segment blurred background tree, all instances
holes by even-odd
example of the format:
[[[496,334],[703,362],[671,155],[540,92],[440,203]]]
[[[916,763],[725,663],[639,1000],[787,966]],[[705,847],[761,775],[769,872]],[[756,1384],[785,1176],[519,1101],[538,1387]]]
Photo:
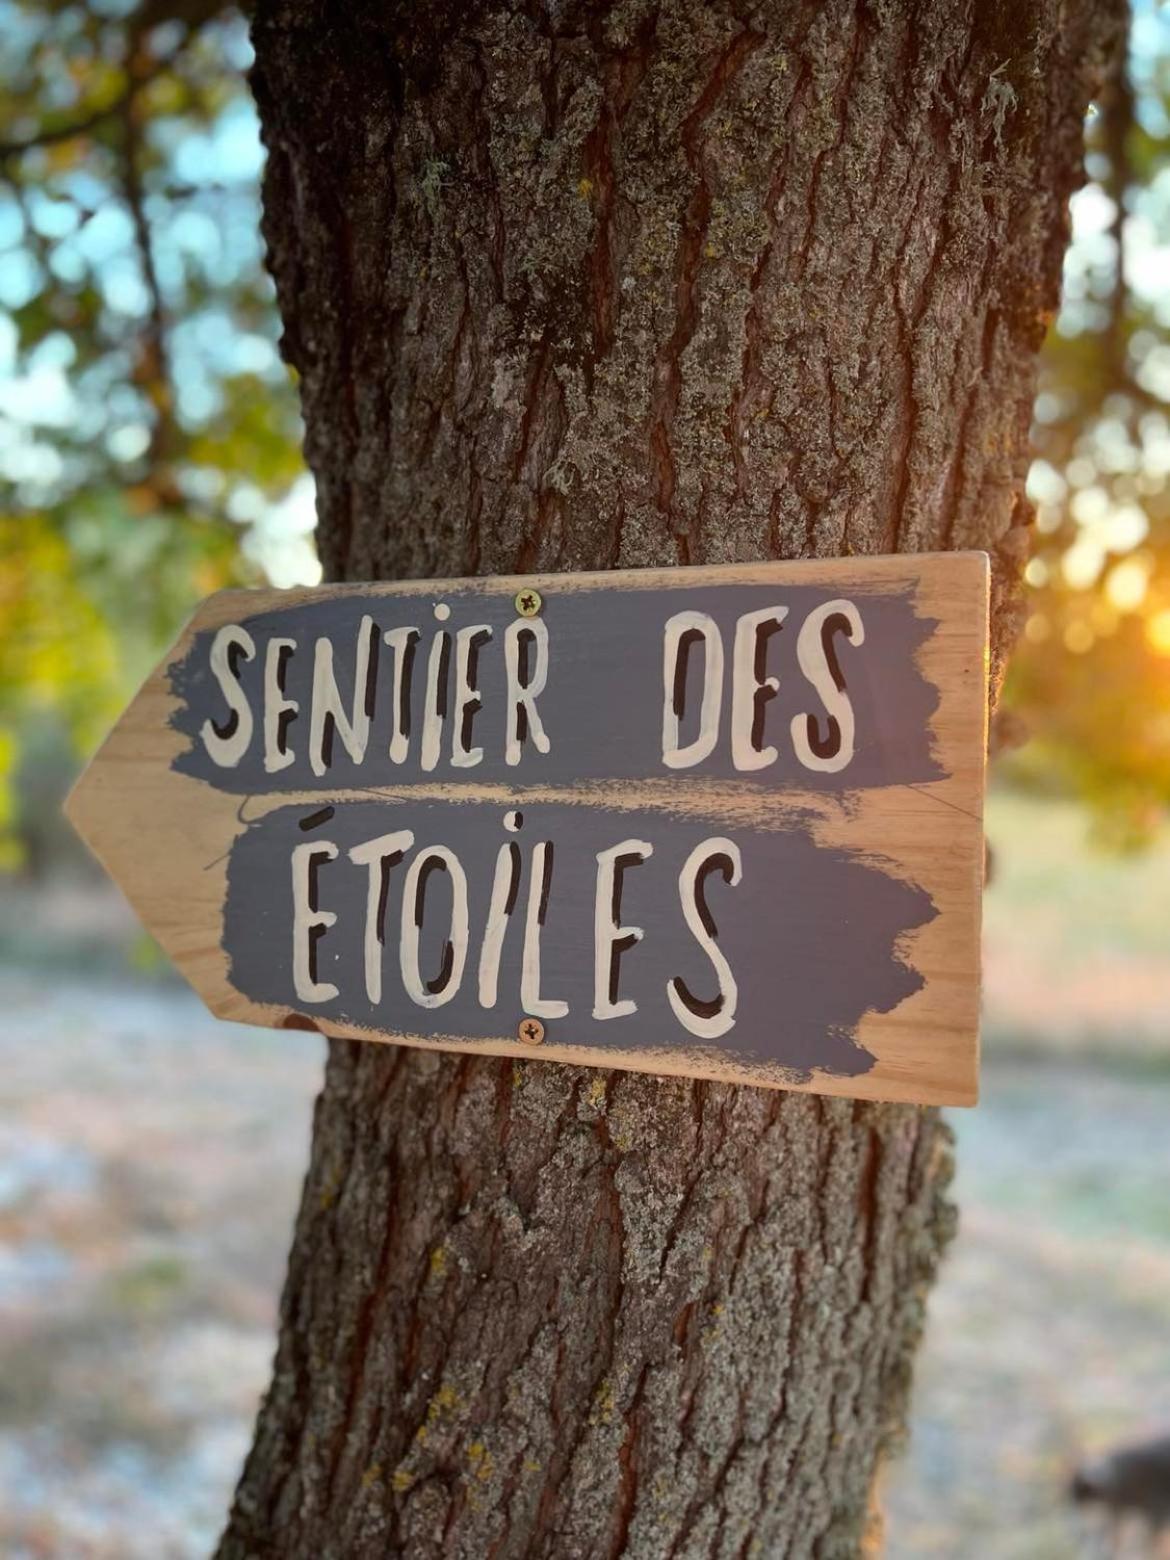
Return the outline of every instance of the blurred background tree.
[[[92,747],[200,596],[229,583],[308,583],[320,576],[312,544],[313,488],[300,456],[296,390],[277,353],[278,322],[259,237],[258,180],[263,154],[245,75],[251,57],[243,15],[215,0],[0,0],[0,695],[0,863],[38,868],[54,835],[48,821],[69,768]],[[1038,521],[1027,629],[1007,686],[1008,723],[1031,737],[1003,765],[1008,780],[1089,800],[1102,837],[1125,847],[1146,841],[1170,803],[1170,12],[1153,0],[1136,0],[1128,62],[1087,123],[1089,185],[1076,197],[1063,307],[1051,330],[1036,407],[1034,462],[1029,483]]]
[[[78,754],[91,750],[197,599],[225,584],[314,580],[312,487],[300,455],[296,391],[275,347],[278,323],[259,236],[258,178],[263,154],[245,76],[251,54],[241,13],[214,0],[96,0],[90,4],[0,2],[0,703],[0,860],[36,869],[49,849],[45,800],[54,802]]]
[[[1005,764],[1007,776],[1027,785],[1072,792],[1089,802],[1101,837],[1122,848],[1145,843],[1164,819],[1170,796],[1170,321],[1170,11],[1153,0],[1135,0],[1128,59],[1086,125],[1088,185],[1073,198],[1073,241],[1065,261],[1064,301],[1047,343],[1036,404],[1029,492],[1037,511],[1036,551],[1025,572],[1031,591],[1025,635],[1009,677],[1007,703],[1029,740]]]

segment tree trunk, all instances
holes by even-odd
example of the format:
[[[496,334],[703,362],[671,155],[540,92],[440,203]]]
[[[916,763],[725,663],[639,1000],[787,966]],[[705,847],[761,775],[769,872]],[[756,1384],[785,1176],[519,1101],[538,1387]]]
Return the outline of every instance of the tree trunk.
[[[1057,299],[1069,193],[1081,177],[1081,120],[1120,17],[1095,0],[880,0],[852,4],[435,0],[427,4],[259,0],[254,84],[269,152],[264,225],[319,493],[321,550],[332,579],[365,579],[985,547],[996,562],[994,641],[1000,658],[1015,630],[1014,581],[1029,540],[1022,489],[1035,355]],[[926,1294],[951,1227],[948,1133],[935,1112],[674,1079],[339,1042],[332,1043],[283,1302],[277,1366],[219,1555],[223,1558],[852,1556],[862,1549],[876,1468],[901,1429]]]

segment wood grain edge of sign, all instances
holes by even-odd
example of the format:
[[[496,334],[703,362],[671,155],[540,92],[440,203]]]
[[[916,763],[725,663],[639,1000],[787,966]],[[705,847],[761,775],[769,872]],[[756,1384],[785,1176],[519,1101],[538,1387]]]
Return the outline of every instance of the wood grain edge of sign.
[[[579,1045],[556,1045],[554,1024],[544,1045],[535,1049],[516,1040],[515,1029],[488,1039],[444,1039],[332,1022],[310,1008],[256,1003],[231,985],[229,956],[221,943],[229,845],[250,821],[238,798],[166,769],[152,781],[138,768],[131,781],[122,762],[96,773],[88,811],[103,821],[92,843],[122,885],[126,896],[186,980],[219,1018],[277,1027],[296,1011],[301,1023],[341,1037],[387,1040],[419,1047],[555,1060],[573,1064],[692,1076],[852,1097],[960,1105],[975,1103],[977,1073],[973,1045],[977,988],[969,961],[978,951],[964,948],[956,926],[943,918],[905,936],[905,959],[923,974],[926,985],[890,1012],[867,1014],[856,1037],[877,1059],[870,1073],[842,1079],[819,1071],[800,1083],[783,1067],[716,1059],[691,1046],[673,1054],[657,1049],[619,1052]],[[893,818],[930,852],[930,829],[939,812],[925,797],[903,793]],[[827,844],[857,830],[872,852],[875,819],[830,808],[819,827]],[[896,851],[897,839],[879,842],[875,864],[886,870],[903,864],[912,878],[922,868]],[[957,888],[935,874],[927,889],[944,909]],[[111,789],[121,803],[112,825],[106,803]]]
[[[939,913],[935,919],[903,935],[901,950],[906,962],[925,976],[925,985],[887,1014],[869,1012],[863,1019],[856,1038],[880,1056],[880,1065],[893,1079],[919,1074],[944,1078],[948,1104],[974,1105],[978,1100],[984,861],[983,810],[988,732],[990,563],[985,553],[955,555],[958,568],[927,568],[920,581],[916,605],[920,614],[937,619],[938,626],[918,652],[920,668],[939,694],[931,725],[935,752],[946,777],[926,784],[885,787],[863,794],[862,805],[851,819],[818,830],[818,837],[873,851],[883,862],[926,889]]]
[[[241,799],[166,768],[134,763],[134,722],[129,722],[124,752],[113,751],[76,793],[73,811],[93,850],[121,884],[128,900],[190,985],[218,1017],[268,1027],[288,1025],[289,1014],[327,1035],[407,1044],[422,1048],[502,1055],[776,1087],[857,1098],[960,1105],[974,1102],[976,1073],[969,1035],[974,1016],[959,1010],[975,987],[962,970],[948,999],[946,962],[960,957],[952,931],[940,939],[941,920],[908,937],[907,959],[924,974],[928,984],[889,1013],[867,1015],[857,1037],[878,1059],[869,1073],[846,1078],[820,1072],[801,1082],[783,1067],[716,1059],[691,1047],[671,1055],[660,1050],[620,1051],[555,1043],[555,1024],[539,1049],[520,1043],[513,1032],[486,1039],[445,1039],[337,1023],[302,1007],[255,1003],[230,984],[230,960],[221,942],[229,846],[250,820]],[[872,797],[857,810],[828,806],[816,828],[826,843],[841,842],[853,832],[865,837],[867,851],[873,851],[875,822],[884,817],[930,849],[930,829],[939,809],[919,794],[902,791],[892,814]],[[876,841],[883,871],[900,860],[896,839]],[[927,886],[937,900],[945,891],[937,878]],[[910,862],[909,877],[922,870]]]
[[[96,775],[93,802],[103,812],[102,790],[113,785],[125,806],[114,829],[97,841],[98,852],[114,870],[132,904],[184,977],[217,1017],[264,1026],[288,1026],[289,1014],[328,1035],[408,1044],[415,1047],[563,1061],[569,1064],[619,1068],[665,1075],[683,1075],[851,1097],[959,1105],[974,1103],[976,1071],[969,1038],[975,1014],[965,1015],[958,1008],[974,989],[970,978],[960,978],[949,1001],[944,961],[952,934],[937,948],[930,939],[908,949],[908,961],[921,969],[928,984],[889,1013],[867,1015],[857,1037],[878,1059],[870,1072],[845,1079],[819,1071],[803,1082],[781,1067],[718,1059],[697,1049],[622,1051],[555,1043],[555,1025],[549,1026],[550,1038],[539,1049],[522,1044],[512,1033],[484,1039],[430,1037],[334,1022],[304,1007],[255,1003],[230,984],[230,961],[222,943],[222,913],[227,887],[227,845],[245,827],[236,798],[213,792],[196,780],[167,771],[162,786],[120,784],[118,765]],[[921,814],[912,820],[915,835],[923,836]]]
[[[573,573],[470,577],[401,581],[349,582],[287,588],[233,588],[219,591],[200,603],[170,657],[175,660],[195,633],[271,611],[287,610],[330,599],[408,596],[439,597],[450,594],[513,596],[526,587],[536,589],[551,606],[558,594],[639,590],[684,590],[710,586],[784,584],[892,591],[907,585],[923,585],[932,599],[944,601],[976,591],[989,574],[989,558],[985,552],[959,552],[877,555],[664,568],[643,568]],[[933,592],[948,583],[953,587],[936,598]]]
[[[200,628],[204,608],[224,595],[250,592],[219,592],[200,603],[82,770],[63,803],[63,814],[100,865],[121,891],[142,924],[205,1003],[212,1006],[188,945],[192,935],[200,942],[219,930],[226,893],[226,859],[242,827],[243,799],[198,784],[191,788],[170,766],[187,745],[187,738],[169,723],[175,704],[169,681],[170,667],[188,653]],[[172,879],[185,885],[181,893],[163,893],[159,887],[159,867],[164,862]]]
[[[960,1010],[975,988],[970,974],[962,971],[951,996],[945,962],[961,957],[954,929],[940,920],[906,936],[905,959],[923,974],[927,985],[888,1013],[870,1013],[856,1036],[878,1058],[871,1072],[846,1079],[819,1072],[800,1083],[784,1068],[716,1060],[691,1048],[674,1055],[657,1050],[621,1051],[555,1043],[555,1025],[546,1044],[533,1049],[507,1034],[484,1040],[444,1039],[335,1023],[304,1007],[255,1003],[230,983],[230,960],[221,940],[230,845],[250,820],[240,799],[166,768],[142,767],[116,752],[74,794],[73,811],[82,833],[184,978],[217,1017],[239,1022],[281,1027],[295,1011],[303,1024],[340,1037],[382,1040],[426,1048],[556,1060],[572,1064],[701,1077],[852,1097],[961,1105],[974,1103],[977,1077],[970,1037],[975,1015]],[[854,832],[865,836],[867,852],[875,846],[873,817],[835,807],[814,827],[825,843],[845,843]],[[924,797],[907,795],[900,814],[916,841],[930,849],[930,829],[938,811]],[[878,841],[877,863],[883,870],[904,865],[912,878],[922,870],[894,848],[897,842]],[[949,893],[936,878],[926,886],[937,902]]]
[[[896,945],[897,957],[920,977],[923,984],[889,1011],[870,1010],[862,1017],[855,1038],[877,1056],[881,1073],[933,1081],[945,1091],[949,1103],[975,1104],[978,1097],[982,830],[975,820],[938,805],[937,797],[905,788],[891,788],[892,794],[872,800],[844,819],[812,825],[818,845],[848,849],[852,859],[925,890],[937,913],[922,924],[903,932]]]
[[[824,843],[848,844],[860,824],[870,851],[924,886],[945,915],[905,938],[908,961],[924,972],[927,985],[888,1014],[868,1014],[858,1038],[879,1057],[870,1073],[844,1078],[820,1072],[801,1083],[783,1068],[712,1060],[690,1052],[622,1051],[547,1044],[535,1049],[507,1036],[485,1041],[396,1034],[333,1024],[316,1014],[302,1014],[303,1021],[325,1033],[438,1049],[543,1059],[849,1096],[923,1103],[971,1104],[977,1095],[978,890],[982,875],[981,798],[987,700],[961,691],[954,670],[985,680],[987,558],[980,553],[872,560],[795,563],[678,571],[633,571],[584,577],[596,588],[639,585],[753,582],[803,577],[808,582],[853,579],[872,588],[874,562],[881,563],[889,580],[917,582],[919,610],[942,624],[923,649],[923,671],[940,692],[933,725],[937,751],[951,775],[925,787],[885,788],[868,793],[853,826],[824,822]],[[232,621],[242,604],[255,611],[321,598],[313,592],[222,592],[201,606],[82,775],[66,803],[66,813],[192,987],[218,1016],[268,1026],[285,1021],[290,1010],[252,1003],[229,984],[227,955],[220,943],[228,848],[245,826],[246,799],[220,792],[169,769],[185,741],[168,723],[173,706],[167,671],[211,620]],[[943,826],[938,807],[968,818],[978,830],[978,874],[971,846],[967,888],[940,880],[933,844]],[[878,840],[872,832],[874,799],[899,789],[917,793],[909,840]],[[163,858],[187,887],[177,896],[159,893],[156,869]],[[338,593],[398,593],[404,587],[340,587]],[[445,582],[413,582],[412,592],[435,593]],[[526,581],[488,581],[502,592]],[[951,946],[965,942],[975,968]],[[478,793],[460,788],[469,801]]]
[[[220,999],[206,1003],[219,1019],[259,1027],[317,1031],[325,1037],[406,1046],[415,1049],[467,1055],[481,1054],[528,1061],[537,1060],[604,1070],[633,1071],[667,1078],[695,1078],[712,1082],[789,1090],[831,1096],[918,1105],[968,1106],[977,1102],[958,1082],[924,1077],[909,1067],[872,1068],[869,1072],[845,1076],[817,1070],[805,1078],[797,1070],[770,1063],[735,1062],[700,1049],[610,1049],[573,1044],[559,1045],[553,1039],[534,1046],[507,1036],[480,1038],[418,1035],[344,1023],[288,1005],[256,1003],[228,986]]]

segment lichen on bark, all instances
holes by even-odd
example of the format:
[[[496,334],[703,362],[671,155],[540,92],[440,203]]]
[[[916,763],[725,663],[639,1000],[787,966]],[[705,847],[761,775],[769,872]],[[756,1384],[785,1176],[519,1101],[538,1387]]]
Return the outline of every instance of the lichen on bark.
[[[1022,492],[1035,352],[1057,298],[1068,194],[1080,178],[1082,114],[1119,27],[1120,6],[1087,0],[831,0],[827,4],[622,0],[616,4],[258,0],[254,84],[268,150],[264,225],[290,359],[300,376],[325,563],[331,578],[364,579],[982,547],[994,558],[996,659],[1010,643],[1029,513]],[[936,1113],[685,1081],[334,1042],[290,1261],[275,1374],[220,1551],[221,1556],[657,1557],[855,1555],[864,1542],[875,1470],[900,1434],[925,1297],[951,1226],[948,1135]]]

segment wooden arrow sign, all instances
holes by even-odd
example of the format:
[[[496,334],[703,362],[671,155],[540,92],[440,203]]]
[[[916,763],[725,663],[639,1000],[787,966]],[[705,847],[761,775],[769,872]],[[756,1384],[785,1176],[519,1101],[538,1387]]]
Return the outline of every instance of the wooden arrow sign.
[[[987,560],[979,553],[226,593],[208,599],[78,782],[67,807],[73,822],[191,984],[219,1017],[368,1039],[921,1102],[969,1103],[975,1100],[987,646]]]

